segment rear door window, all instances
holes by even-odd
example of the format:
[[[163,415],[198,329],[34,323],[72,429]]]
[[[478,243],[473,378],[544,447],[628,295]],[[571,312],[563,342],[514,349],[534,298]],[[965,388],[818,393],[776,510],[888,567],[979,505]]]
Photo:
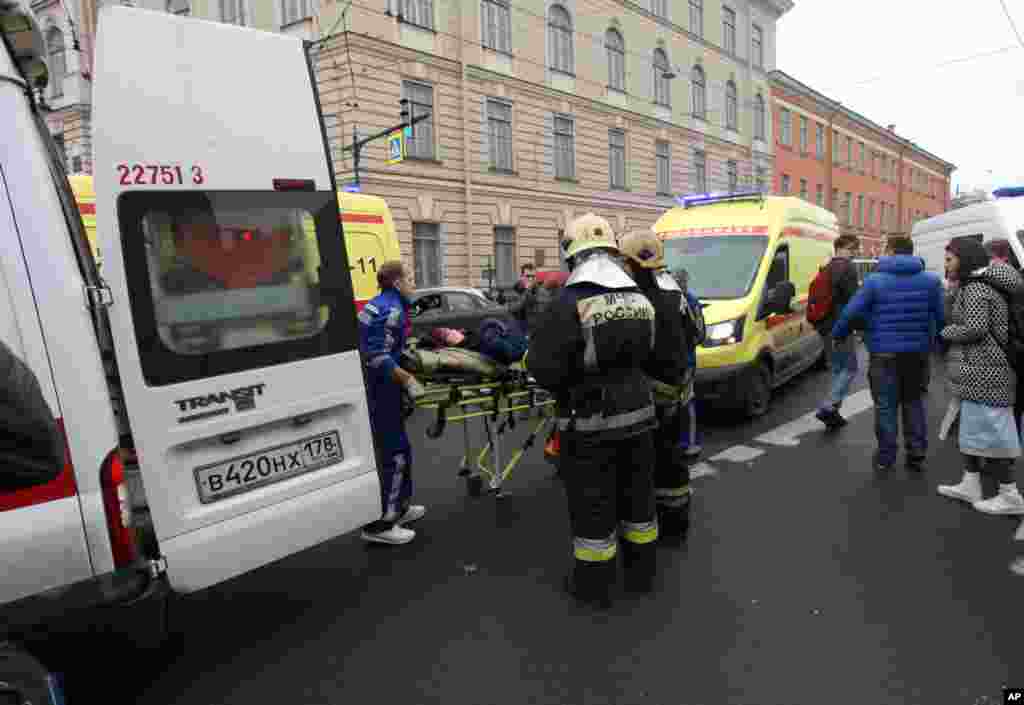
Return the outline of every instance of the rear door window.
[[[353,293],[339,231],[334,193],[308,192],[128,192],[119,198],[118,209],[133,317],[144,377],[149,385],[158,386],[356,349]]]

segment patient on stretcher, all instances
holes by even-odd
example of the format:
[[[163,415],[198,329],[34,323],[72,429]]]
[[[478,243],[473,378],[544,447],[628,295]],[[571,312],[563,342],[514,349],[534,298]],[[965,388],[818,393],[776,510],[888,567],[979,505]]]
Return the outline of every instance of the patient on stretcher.
[[[484,378],[498,378],[506,373],[509,366],[521,361],[526,351],[526,338],[499,319],[485,319],[477,331],[440,328],[434,329],[429,337],[413,340],[402,354],[402,367],[416,375],[439,376],[466,375]]]

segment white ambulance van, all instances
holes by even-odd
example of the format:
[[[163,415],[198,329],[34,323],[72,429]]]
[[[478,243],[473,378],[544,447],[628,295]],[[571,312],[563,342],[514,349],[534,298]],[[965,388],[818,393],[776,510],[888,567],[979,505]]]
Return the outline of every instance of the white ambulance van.
[[[49,628],[93,606],[128,606],[165,593],[198,591],[357,528],[379,516],[381,500],[358,345],[356,314],[333,174],[313,76],[303,42],[286,36],[125,7],[107,6],[100,10],[93,97],[96,201],[99,245],[104,253],[103,280],[98,275],[66,175],[35,98],[46,82],[43,39],[27,5],[0,0],[0,318],[0,337],[34,372],[67,440],[67,461],[59,478],[42,486],[0,495],[0,685],[19,689],[33,702],[46,702],[46,686],[18,637],[34,627]]]
[[[936,273],[945,280],[944,256],[946,247],[953,239],[963,237],[972,238],[985,242],[996,239],[1008,239],[1011,250],[1011,264],[1019,269],[1024,260],[1024,187],[1008,187],[993,191],[994,200],[978,203],[949,211],[915,223],[911,234],[915,247],[915,253],[924,259],[927,270]]]

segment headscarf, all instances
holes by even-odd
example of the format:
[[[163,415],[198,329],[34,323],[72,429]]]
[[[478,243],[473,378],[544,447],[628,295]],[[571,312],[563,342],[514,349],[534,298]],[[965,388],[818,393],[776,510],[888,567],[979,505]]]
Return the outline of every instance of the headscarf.
[[[989,265],[990,257],[982,243],[972,238],[959,238],[952,240],[945,249],[959,258],[959,270],[956,275],[958,281],[963,281],[976,271]]]

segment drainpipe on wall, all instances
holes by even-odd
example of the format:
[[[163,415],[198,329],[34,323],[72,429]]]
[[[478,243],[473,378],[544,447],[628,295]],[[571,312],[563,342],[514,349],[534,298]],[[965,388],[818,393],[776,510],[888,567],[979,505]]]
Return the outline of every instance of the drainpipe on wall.
[[[833,178],[834,156],[836,147],[834,143],[835,135],[833,128],[835,115],[842,109],[842,103],[838,102],[829,116],[827,131],[827,141],[828,147],[825,161],[826,167],[826,194],[829,205],[829,210],[838,216],[833,196],[834,189]]]
[[[459,44],[460,92],[462,116],[463,154],[464,189],[464,205],[466,237],[467,267],[467,286],[473,286],[473,225],[471,199],[472,195],[471,148],[468,126],[467,71],[465,58],[466,44],[463,40],[467,33],[465,25],[465,3],[459,2]]]

